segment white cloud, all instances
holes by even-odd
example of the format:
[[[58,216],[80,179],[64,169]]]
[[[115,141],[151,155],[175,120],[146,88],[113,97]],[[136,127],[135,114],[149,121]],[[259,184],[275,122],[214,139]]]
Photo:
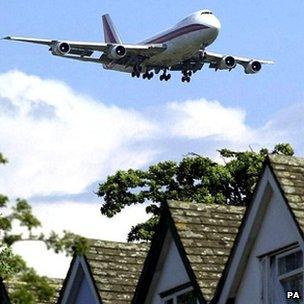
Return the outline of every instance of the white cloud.
[[[138,168],[165,156],[156,154],[167,150],[165,157],[170,158],[171,152],[181,156],[186,152],[195,150],[197,145],[200,150],[195,152],[206,154],[209,147],[228,147],[232,149],[242,149],[255,144],[255,148],[266,145],[270,148],[274,143],[290,141],[303,148],[303,143],[298,140],[304,130],[302,122],[304,111],[303,104],[294,105],[275,115],[264,125],[254,129],[246,123],[246,112],[242,109],[224,106],[219,102],[202,99],[179,102],[172,102],[154,109],[158,117],[152,114],[106,105],[101,102],[79,94],[60,81],[46,80],[16,71],[0,74],[0,149],[10,160],[9,164],[1,168],[0,183],[0,192],[13,196],[29,197],[35,195],[51,196],[55,193],[68,194],[77,194],[83,192],[91,184],[104,178],[119,169]],[[34,212],[42,222],[45,232],[52,230],[61,231],[66,229],[88,237],[124,241],[131,226],[148,218],[142,207],[130,206],[112,219],[102,217],[99,211],[100,204],[68,202],[40,203],[33,205]],[[53,277],[64,277],[67,271],[69,258],[47,252],[43,244],[35,243],[17,243],[14,249],[23,255],[29,263],[41,273]],[[188,141],[186,148],[182,147],[184,142]]]
[[[254,132],[246,125],[245,120],[246,115],[245,111],[241,109],[225,107],[217,101],[208,101],[204,99],[198,100],[191,100],[179,103],[175,102],[168,104],[167,108],[171,115],[170,123],[173,136],[184,137],[190,139],[202,139],[210,137],[214,140],[228,141],[236,143],[243,142],[250,142],[254,137]]]
[[[19,242],[13,245],[14,253],[19,254],[26,261],[28,266],[33,268],[41,275],[46,276],[50,278],[60,278],[64,279],[66,277],[68,270],[70,264],[71,258],[62,253],[58,254],[54,254],[52,251],[48,251],[45,244],[41,242]]]
[[[135,145],[137,141],[149,138],[155,130],[155,126],[136,111],[122,109],[115,106],[107,106],[88,97],[78,94],[61,82],[50,80],[45,80],[16,71],[13,71],[0,75],[0,150],[10,159],[10,164],[3,168],[0,178],[0,191],[17,196],[46,195],[54,193],[80,193],[90,184],[123,166],[131,166],[136,167],[144,165],[152,159],[156,151],[151,149],[131,149],[130,146]]]
[[[150,217],[146,214],[143,206],[131,206],[125,209],[119,214],[112,218],[108,218],[100,214],[100,204],[96,203],[92,204],[71,202],[67,202],[57,203],[39,203],[33,205],[33,213],[40,219],[43,224],[43,232],[47,233],[53,230],[59,233],[64,230],[68,230],[86,237],[90,238],[117,241],[126,241],[128,233],[133,225],[145,221]],[[39,273],[51,277],[64,278],[68,269],[70,259],[63,254],[58,255],[46,250],[45,244],[38,242],[18,242],[14,247],[14,251],[24,257],[30,266],[34,267]]]
[[[291,142],[294,147],[298,148],[303,155],[304,142],[302,138],[303,137],[304,127],[303,121],[304,113],[304,103],[297,103],[287,107],[276,113],[272,117],[259,132],[264,141],[271,140],[276,143],[281,142]]]

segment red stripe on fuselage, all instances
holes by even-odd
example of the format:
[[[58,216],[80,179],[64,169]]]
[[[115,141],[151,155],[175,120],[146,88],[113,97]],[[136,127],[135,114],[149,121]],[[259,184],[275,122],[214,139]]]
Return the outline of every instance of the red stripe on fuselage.
[[[192,25],[185,26],[165,34],[159,37],[157,37],[149,41],[145,42],[145,44],[160,43],[166,42],[173,39],[185,34],[196,31],[204,29],[208,29],[210,27],[200,24],[190,24]]]

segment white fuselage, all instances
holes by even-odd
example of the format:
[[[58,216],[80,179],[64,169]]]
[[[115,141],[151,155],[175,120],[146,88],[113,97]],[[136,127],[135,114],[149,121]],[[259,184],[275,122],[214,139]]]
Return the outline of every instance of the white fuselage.
[[[165,44],[167,47],[165,51],[157,55],[151,57],[143,62],[143,66],[148,66],[166,68],[181,63],[193,57],[204,47],[208,46],[214,42],[218,35],[221,27],[219,20],[208,10],[202,10],[191,15],[178,23],[173,27],[150,38],[140,43],[143,44]],[[105,68],[127,72],[132,72],[132,67],[127,68],[121,65],[115,64],[110,64]]]

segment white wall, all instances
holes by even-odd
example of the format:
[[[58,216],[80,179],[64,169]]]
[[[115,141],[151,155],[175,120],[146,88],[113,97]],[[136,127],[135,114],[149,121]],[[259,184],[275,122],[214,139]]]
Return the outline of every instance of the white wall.
[[[160,293],[175,287],[189,282],[190,280],[187,273],[181,258],[178,252],[178,250],[171,236],[168,237],[166,237],[166,241],[170,243],[168,247],[161,249],[167,251],[164,257],[164,260],[160,262],[163,264],[158,274],[155,274],[153,280],[157,280],[151,285],[155,285],[152,292],[151,302],[146,302],[153,304],[160,304],[161,302],[159,295]]]
[[[79,288],[75,302],[75,304],[100,304],[95,301],[95,298],[91,288],[91,284],[88,281],[86,277],[87,276],[84,276],[80,285]]]
[[[71,272],[66,286],[64,294],[60,303],[63,304],[99,304],[99,300],[97,295],[95,289],[91,276],[86,263],[83,257],[77,256],[75,261],[72,266]]]
[[[260,266],[258,256],[265,254],[291,244],[297,241],[301,244],[302,240],[295,223],[277,187],[274,187],[273,195],[270,201],[259,232],[257,231],[258,235],[252,250],[250,254],[242,280],[236,296],[236,304],[256,304],[260,303],[261,289],[261,279]]]

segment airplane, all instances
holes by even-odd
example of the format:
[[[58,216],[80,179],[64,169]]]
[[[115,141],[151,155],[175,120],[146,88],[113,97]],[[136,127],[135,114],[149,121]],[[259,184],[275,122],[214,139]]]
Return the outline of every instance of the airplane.
[[[254,59],[210,52],[206,50],[217,38],[221,27],[220,20],[209,10],[205,9],[196,12],[179,22],[173,27],[138,44],[124,44],[121,39],[109,15],[102,15],[102,19],[105,43],[55,40],[5,36],[3,39],[24,42],[34,43],[48,46],[51,53],[56,56],[88,62],[92,62],[102,64],[104,69],[130,73],[132,77],[147,79],[151,79],[156,74],[161,73],[159,79],[162,81],[168,81],[171,77],[170,71],[181,71],[182,75],[181,82],[190,82],[192,74],[202,69],[205,64],[209,64],[209,68],[217,70],[233,70],[238,64],[244,67],[245,74],[257,74],[261,69],[263,64],[273,64],[273,61]]]

